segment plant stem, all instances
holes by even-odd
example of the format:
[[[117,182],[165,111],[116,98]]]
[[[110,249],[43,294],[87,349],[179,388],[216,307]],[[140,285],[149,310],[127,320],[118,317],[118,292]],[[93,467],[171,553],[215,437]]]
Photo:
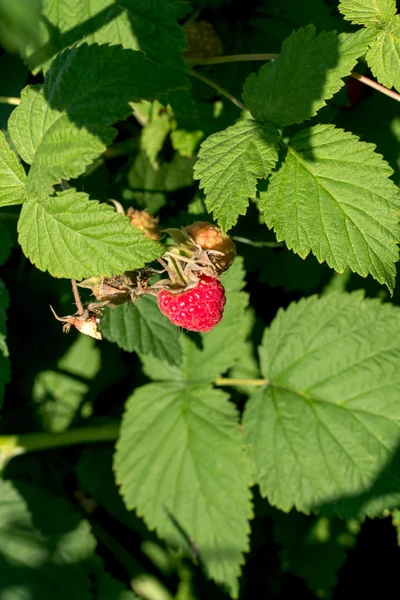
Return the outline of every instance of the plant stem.
[[[191,69],[187,72],[193,77],[197,78],[216,90],[220,94],[224,96],[228,99],[239,108],[243,111],[250,113],[249,109],[243,104],[235,97],[226,90],[210,79],[202,74]]]
[[[21,100],[20,98],[16,97],[0,96],[0,103],[4,103],[12,105],[16,105],[16,106],[20,104]]]
[[[29,452],[39,451],[59,447],[90,443],[96,443],[104,441],[115,441],[118,437],[120,425],[118,421],[101,425],[96,425],[69,429],[63,432],[55,433],[40,432],[15,435],[0,435],[0,470],[9,460],[15,456]],[[220,377],[214,382],[216,386],[235,386],[239,385],[264,386],[270,382],[266,379],[226,378]]]
[[[259,386],[263,386],[269,383],[267,379],[250,379],[242,378],[244,379],[238,378],[225,378],[217,378],[215,382],[215,386],[231,386],[242,385]]]
[[[375,81],[368,78],[352,70],[351,77],[372,88],[386,95],[399,102],[400,102],[400,94],[397,93],[383,86]]]
[[[101,441],[113,441],[117,439],[120,425],[119,423],[110,423],[101,425],[71,429],[58,433],[50,433],[42,432],[17,435],[0,435],[0,471],[12,457],[29,452],[64,446],[87,443],[97,443]]]
[[[71,279],[72,290],[73,292],[75,302],[79,315],[82,315],[84,312],[83,306],[80,297],[76,281],[75,279]]]
[[[270,242],[254,241],[247,238],[245,238],[238,236],[232,236],[232,239],[241,243],[243,243],[256,247],[267,247],[272,248],[285,246],[283,242]]]
[[[207,58],[194,58],[185,60],[189,66],[201,65],[208,65],[229,63],[233,62],[254,61],[263,61],[272,60],[278,58],[280,54],[263,53],[258,54],[245,54],[225,56],[218,56]],[[400,101],[400,94],[383,86],[375,81],[354,71],[352,71],[350,75],[351,77],[372,88],[388,96],[397,101]],[[191,70],[189,74],[200,77],[198,73]],[[210,80],[208,80],[210,86]],[[220,90],[221,93],[224,93]]]
[[[222,64],[234,62],[262,61],[272,60],[278,58],[280,54],[263,53],[258,54],[244,54],[234,55],[218,56],[207,58],[198,58],[186,59],[187,64],[191,66],[200,65],[205,65]]]

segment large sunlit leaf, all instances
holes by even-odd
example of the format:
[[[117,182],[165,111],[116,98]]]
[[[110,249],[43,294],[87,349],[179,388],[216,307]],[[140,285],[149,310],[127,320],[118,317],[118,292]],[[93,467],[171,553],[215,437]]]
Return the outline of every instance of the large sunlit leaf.
[[[90,201],[87,195],[70,189],[50,198],[43,202],[28,201],[24,203],[18,225],[19,241],[26,256],[40,269],[48,272],[55,277],[83,279],[87,277],[101,275],[108,276],[140,268],[160,255],[160,245],[145,237],[141,231],[131,226],[128,218],[116,212],[111,205]]]
[[[275,230],[278,240],[284,240],[288,247],[304,258],[311,251],[320,262],[325,261],[338,272],[343,272],[346,266],[363,277],[370,273],[378,281],[387,285],[391,291],[394,287],[399,235],[398,217],[400,206],[399,190],[389,178],[393,171],[379,154],[375,153],[373,145],[362,142],[355,136],[331,125],[318,125],[302,131],[290,140],[286,160],[280,169],[271,179],[267,192],[260,192],[260,208],[263,212],[267,225]]]
[[[205,191],[207,208],[214,216],[223,231],[230,229],[236,222],[239,215],[245,214],[250,198],[255,198],[257,179],[268,177],[278,159],[278,146],[279,132],[273,125],[262,125],[250,119],[246,119],[220,132],[213,134],[202,143],[197,162],[194,167],[195,173],[194,178],[200,180],[200,186]]]
[[[169,67],[173,70],[184,70],[185,66],[181,53],[186,44],[184,32],[177,22],[174,8],[165,0],[99,0],[93,2],[82,2],[82,0],[42,0],[42,19],[39,27],[36,26],[36,32],[39,39],[26,50],[25,57],[32,69],[48,66],[50,57],[67,47],[80,42],[104,44],[122,45],[125,49],[140,50],[148,57]]]
[[[338,8],[345,18],[355,24],[361,24],[366,26],[373,25],[383,25],[390,20],[396,13],[396,4],[395,0],[340,0]]]
[[[378,33],[376,39],[367,53],[366,58],[373,74],[381,84],[389,88],[395,87],[400,92],[400,15],[396,15],[387,25],[383,30]]]
[[[283,44],[279,58],[263,66],[257,74],[251,74],[245,82],[243,98],[254,118],[260,121],[270,121],[279,126],[283,126],[301,122],[314,116],[339,89],[344,85],[343,78],[350,75],[359,57],[363,55],[368,47],[368,43],[373,37],[373,33],[363,29],[353,34],[343,34],[337,35],[335,31],[317,34],[313,24],[294,32]]]
[[[339,9],[346,19],[356,24],[362,24],[371,32],[372,37],[369,43],[369,49],[366,55],[366,59],[373,74],[381,84],[389,88],[394,87],[400,91],[400,17],[397,13],[396,0],[340,0]]]
[[[206,386],[185,386],[180,383],[158,383],[145,386],[136,390],[127,403],[115,457],[116,476],[127,508],[136,510],[144,519],[149,528],[155,528],[158,534],[173,544],[189,548],[198,555],[209,576],[228,588],[233,597],[237,597],[240,569],[247,546],[248,520],[251,516],[250,492],[248,486],[251,476],[243,452],[237,412],[224,393]]]
[[[25,162],[32,165],[28,174],[27,187],[30,193],[36,196],[48,193],[53,185],[61,180],[76,177],[84,171],[85,167],[101,154],[116,135],[116,130],[111,125],[117,121],[126,118],[131,112],[129,101],[159,97],[171,90],[186,87],[185,75],[173,77],[160,65],[146,58],[143,53],[124,49],[120,46],[92,45],[83,44],[63,52],[57,56],[48,72],[43,86],[28,86],[22,93],[21,103],[13,112],[9,121],[9,131],[16,149]]]
[[[243,423],[249,453],[253,460],[261,492],[272,504],[285,511],[295,508],[306,513],[320,507],[344,517],[382,514],[383,509],[398,506],[400,502],[399,450],[400,438],[400,405],[398,401],[400,390],[400,309],[389,304],[381,304],[378,300],[364,299],[360,293],[352,294],[331,294],[321,299],[313,297],[291,304],[285,312],[280,312],[264,335],[260,353],[262,372],[268,383],[251,397],[246,406]]]

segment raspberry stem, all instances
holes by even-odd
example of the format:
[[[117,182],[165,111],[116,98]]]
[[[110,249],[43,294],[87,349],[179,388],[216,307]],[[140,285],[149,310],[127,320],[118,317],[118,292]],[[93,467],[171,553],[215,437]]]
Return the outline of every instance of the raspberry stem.
[[[224,96],[244,112],[250,113],[249,109],[243,104],[234,96],[227,91],[218,84],[213,81],[207,77],[200,73],[191,69],[187,72],[193,77],[197,78],[216,90],[220,94]]]
[[[204,65],[221,64],[233,62],[256,61],[263,61],[272,60],[278,58],[280,54],[262,53],[260,54],[244,54],[225,56],[218,56],[206,58],[194,58],[186,59],[188,66]],[[400,94],[383,86],[377,82],[369,78],[354,71],[352,71],[349,77],[351,77],[399,102],[400,102]],[[209,85],[214,84],[211,80],[207,80]],[[193,71],[189,71],[190,75],[197,74]],[[223,93],[220,89],[221,94]],[[206,78],[202,80],[205,81]],[[216,83],[213,87],[217,85]]]
[[[83,306],[80,297],[76,281],[75,279],[71,279],[72,290],[73,292],[75,302],[79,315],[82,315],[84,312]]]

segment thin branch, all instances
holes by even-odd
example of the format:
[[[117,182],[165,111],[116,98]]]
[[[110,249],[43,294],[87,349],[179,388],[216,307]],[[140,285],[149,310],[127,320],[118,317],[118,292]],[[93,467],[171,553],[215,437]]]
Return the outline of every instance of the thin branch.
[[[0,96],[0,103],[3,103],[17,106],[18,105],[20,104],[21,100],[20,98],[16,97]]]
[[[363,75],[361,75],[352,70],[351,77],[372,88],[382,93],[399,102],[400,100],[400,94],[397,93],[383,86],[375,81],[370,79]]]
[[[228,99],[239,108],[243,111],[250,113],[249,109],[243,104],[235,97],[226,90],[210,79],[202,74],[196,71],[190,69],[188,74],[196,78],[197,78],[216,90],[220,94],[224,96]]]
[[[272,248],[285,246],[283,242],[272,242],[254,241],[247,238],[242,237],[238,236],[232,236],[232,239],[235,241],[256,247],[267,247]]]
[[[218,56],[207,58],[193,58],[185,60],[189,66],[201,65],[208,65],[229,63],[247,61],[263,61],[272,60],[278,58],[280,54],[263,53],[258,54],[245,54],[225,56]],[[400,94],[387,88],[373,80],[365,76],[353,71],[350,76],[364,84],[388,96],[397,101],[400,101]],[[190,74],[197,73],[192,71],[191,70]]]
[[[71,279],[72,290],[73,292],[75,302],[79,315],[85,314],[84,313],[84,311],[77,286],[76,280],[75,279]]]
[[[231,386],[242,385],[259,386],[263,386],[268,384],[270,382],[266,379],[255,379],[225,378],[217,378],[215,382],[215,386]]]
[[[194,58],[186,59],[187,64],[191,66],[200,65],[205,65],[222,64],[234,62],[262,61],[272,60],[278,58],[280,54],[262,53],[260,54],[244,54],[234,55],[218,56],[206,58]]]

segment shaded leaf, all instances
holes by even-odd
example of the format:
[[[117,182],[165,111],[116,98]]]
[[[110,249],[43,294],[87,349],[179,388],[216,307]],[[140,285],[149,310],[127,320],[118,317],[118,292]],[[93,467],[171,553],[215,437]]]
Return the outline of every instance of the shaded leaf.
[[[161,66],[146,58],[143,53],[115,46],[83,45],[62,52],[57,56],[48,72],[43,86],[29,86],[23,91],[21,103],[13,112],[9,121],[9,131],[16,149],[25,162],[32,165],[28,177],[27,186],[30,193],[39,197],[50,192],[51,186],[63,179],[67,180],[81,174],[87,166],[104,151],[116,135],[116,131],[111,124],[128,116],[132,112],[128,102],[144,98],[153,99],[166,93],[170,90],[187,86],[185,76],[173,78]]]
[[[45,370],[38,373],[35,379],[32,392],[32,398],[39,406],[38,412],[46,430],[54,432],[63,431],[68,428],[76,414],[82,406],[82,401],[89,390],[90,382],[98,372],[101,365],[100,350],[95,345],[94,339],[84,335],[80,335],[57,364],[57,370]]]
[[[226,586],[233,597],[237,597],[240,568],[247,546],[248,520],[251,516],[250,494],[248,487],[250,476],[247,462],[244,457],[235,408],[228,402],[225,394],[205,386],[184,386],[178,383],[149,384],[136,390],[128,401],[115,456],[116,475],[127,507],[142,515],[149,528],[155,528],[158,534],[173,544],[186,547],[189,536],[192,551],[198,553],[209,577]]]
[[[400,309],[388,304],[382,305],[379,301],[363,299],[361,294],[332,294],[320,299],[313,297],[291,304],[285,312],[280,312],[265,333],[260,351],[262,373],[269,383],[250,398],[246,406],[243,422],[248,449],[254,463],[261,492],[272,504],[285,511],[295,508],[306,513],[321,506],[330,513],[335,512],[342,517],[355,517],[381,514],[383,508],[397,506],[400,501],[399,461],[398,450],[400,439],[400,407],[398,401],[400,386],[400,354],[398,342],[400,331]]]
[[[360,525],[355,521],[347,521],[322,517],[308,517],[292,511],[289,515],[275,511],[273,517],[275,522],[274,531],[274,539],[281,548],[279,554],[283,570],[288,571],[305,580],[309,589],[315,593],[317,598],[332,598],[333,588],[338,584],[337,575],[347,557],[347,551],[355,545]]]
[[[35,487],[19,484],[17,489],[10,481],[0,481],[0,558],[2,594],[11,598],[27,598],[25,590],[29,590],[29,596],[46,600],[54,600],[55,595],[61,600],[68,600],[72,597],[87,600],[92,598],[91,583],[85,562],[93,554],[95,542],[87,522],[81,519],[79,513],[72,510],[64,500]]]
[[[156,298],[148,295],[138,299],[136,304],[131,303],[107,309],[101,322],[101,331],[106,339],[116,343],[124,350],[130,352],[135,351],[144,355],[150,354],[161,360],[174,364],[180,364],[182,356],[182,351],[179,339],[179,331],[158,309]]]

